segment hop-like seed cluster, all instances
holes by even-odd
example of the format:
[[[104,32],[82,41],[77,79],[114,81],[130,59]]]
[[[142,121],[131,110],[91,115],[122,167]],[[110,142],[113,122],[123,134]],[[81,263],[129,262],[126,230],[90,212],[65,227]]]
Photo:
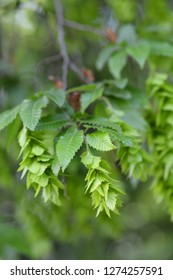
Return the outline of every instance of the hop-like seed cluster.
[[[150,139],[151,144],[151,148],[153,152],[155,160],[153,166],[153,170],[154,178],[152,188],[156,196],[156,199],[160,202],[164,202],[173,220],[173,91],[172,86],[168,85],[166,81],[167,76],[162,74],[156,74],[151,77],[148,83],[151,102],[152,110],[150,110],[149,119],[151,128]]]
[[[117,152],[116,158],[120,163],[121,168],[123,173],[129,176],[130,177],[134,177],[135,179],[139,179],[143,181],[145,181],[147,178],[149,174],[149,165],[152,161],[152,159],[150,155],[142,148],[141,144],[141,140],[137,131],[134,129],[126,125],[124,133],[132,139],[133,139],[133,146],[120,145],[120,146]]]
[[[110,211],[112,211],[116,213],[118,213],[118,209],[121,205],[120,194],[124,194],[123,193],[118,187],[119,183],[117,180],[112,179],[109,175],[110,174],[108,170],[103,167],[103,162],[100,157],[94,156],[89,152],[87,152],[81,155],[83,164],[88,168],[88,171],[85,179],[87,183],[86,186],[86,192],[89,190],[91,194],[92,204],[94,208],[97,208],[97,212],[96,216],[98,216],[101,211],[105,210],[108,216],[110,216]]]
[[[20,155],[22,155],[22,161],[18,170],[19,171],[23,170],[21,175],[22,179],[27,173],[27,189],[31,186],[34,188],[36,197],[42,190],[42,195],[46,203],[49,200],[58,205],[61,205],[59,194],[59,190],[64,188],[61,182],[53,172],[54,170],[53,166],[54,162],[54,158],[53,137],[51,137],[51,134],[47,135],[42,134],[36,132],[32,132],[28,130],[24,127],[19,135],[19,142],[21,149]]]

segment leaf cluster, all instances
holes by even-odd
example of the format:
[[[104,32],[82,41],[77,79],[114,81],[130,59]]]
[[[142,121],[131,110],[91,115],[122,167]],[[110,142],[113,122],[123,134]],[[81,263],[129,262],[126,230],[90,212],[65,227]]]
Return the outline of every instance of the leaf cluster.
[[[155,194],[156,198],[159,202],[164,202],[167,206],[168,210],[173,218],[173,199],[172,201],[173,193],[173,179],[172,181],[173,175],[173,134],[172,130],[173,120],[173,93],[172,86],[167,83],[167,75],[158,73],[155,73],[149,78],[148,83],[148,90],[151,102],[152,109],[148,112],[148,116],[151,128],[150,133],[150,146],[155,158],[152,171],[154,176],[152,187]]]
[[[117,80],[121,78],[121,74],[124,68],[126,67],[129,57],[133,60],[139,65],[140,69],[144,68],[146,62],[149,62],[149,57],[151,61],[151,56],[158,56],[173,57],[173,48],[171,44],[167,42],[165,42],[150,40],[143,39],[141,40],[139,39],[130,44],[126,42],[120,42],[115,45],[109,45],[104,48],[103,49],[100,53],[96,62],[96,65],[98,70],[102,70],[106,63],[108,66],[109,71],[113,77]]]

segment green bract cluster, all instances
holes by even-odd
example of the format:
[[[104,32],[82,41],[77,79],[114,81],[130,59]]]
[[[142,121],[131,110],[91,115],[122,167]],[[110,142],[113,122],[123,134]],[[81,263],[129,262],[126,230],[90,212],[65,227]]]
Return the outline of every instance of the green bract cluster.
[[[96,217],[101,211],[105,210],[108,216],[110,216],[110,211],[112,211],[116,213],[118,213],[118,209],[121,205],[120,193],[121,194],[123,194],[122,190],[119,189],[119,181],[115,180],[110,177],[110,172],[105,168],[103,159],[102,161],[101,158],[102,157],[94,156],[89,152],[86,152],[81,155],[82,163],[87,167],[88,171],[88,172],[85,179],[87,182],[86,187],[86,191],[89,191],[91,194],[92,204],[94,208],[97,208],[97,212]]]
[[[166,81],[167,79],[167,75],[161,74],[155,74],[149,79],[148,83],[148,87],[151,103],[150,118],[151,132],[151,137],[150,142],[153,152],[155,159],[153,166],[153,170],[154,180],[152,186],[154,192],[156,196],[156,198],[159,202],[163,201],[166,205],[173,220],[173,91],[172,86],[168,85]]]
[[[117,152],[117,160],[119,160],[122,171],[122,172],[130,177],[133,177],[140,180],[145,181],[147,178],[149,174],[149,165],[152,161],[152,159],[150,155],[142,148],[141,139],[138,132],[136,130],[129,126],[125,125],[124,128],[124,132],[129,138],[133,139],[133,146],[129,146],[123,145],[120,146]]]
[[[41,190],[45,203],[49,200],[58,205],[61,205],[59,194],[59,190],[63,189],[63,185],[59,179],[54,174],[52,170],[53,164],[53,158],[54,154],[53,143],[54,139],[50,133],[49,135],[39,134],[36,132],[32,132],[28,130],[24,127],[20,133],[19,138],[19,143],[21,147],[21,153],[23,159],[18,170],[19,171],[23,170],[21,178],[27,173],[27,189],[31,186],[35,189],[35,196],[37,196]]]

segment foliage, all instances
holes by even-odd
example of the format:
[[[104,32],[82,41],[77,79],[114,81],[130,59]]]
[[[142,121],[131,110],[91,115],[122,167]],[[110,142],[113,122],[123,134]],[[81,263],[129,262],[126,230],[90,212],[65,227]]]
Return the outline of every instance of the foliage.
[[[151,101],[152,110],[150,110],[150,123],[152,127],[150,138],[151,136],[150,143],[155,157],[155,161],[153,167],[153,172],[155,176],[152,186],[154,192],[156,197],[159,202],[163,201],[166,206],[167,207],[172,219],[173,215],[172,208],[172,171],[173,163],[172,158],[173,144],[172,139],[173,101],[173,91],[171,86],[166,83],[167,76],[162,74],[156,74],[152,76],[148,82],[148,88],[149,94]],[[156,114],[158,116],[155,118]]]
[[[155,234],[164,220],[169,224],[165,208],[173,220],[172,188],[173,156],[172,131],[173,119],[172,60],[173,56],[172,35],[172,6],[171,1],[160,0],[155,3],[149,0],[141,1],[69,1],[36,1],[31,5],[26,1],[10,0],[2,4],[0,31],[0,77],[1,100],[0,127],[1,132],[0,149],[1,162],[0,184],[2,191],[2,201],[9,201],[9,205],[18,205],[12,211],[18,226],[6,225],[0,215],[1,232],[6,243],[13,247],[19,253],[38,258],[50,257],[48,253],[56,254],[56,245],[61,254],[57,258],[64,258],[64,244],[89,244],[92,239],[102,251],[102,258],[105,252],[101,245],[114,241],[120,233],[128,244],[135,244],[134,238],[128,236],[135,235],[146,226],[150,228],[155,220],[157,225]],[[150,235],[145,230],[141,235],[141,251],[145,251],[144,256],[148,257],[145,246]],[[110,258],[122,258],[124,247],[117,243],[115,247],[115,253]],[[63,24],[58,19],[58,13],[55,4],[59,2],[64,5]],[[6,246],[0,243],[0,250],[8,257]],[[17,242],[12,242],[12,236],[3,234],[7,231],[12,231]],[[157,202],[161,203],[162,207],[155,205],[151,197],[151,190]],[[24,242],[20,244],[21,235],[20,227],[25,234]],[[20,180],[15,170],[22,171]],[[85,256],[77,256],[81,258],[88,257],[85,245]],[[31,245],[31,250],[26,250],[27,243]],[[23,24],[18,20],[22,14]],[[62,32],[64,37],[55,36]],[[15,165],[20,158],[19,168]],[[131,233],[125,233],[128,226]],[[27,192],[24,187],[26,177]],[[154,244],[154,234],[150,244]],[[164,253],[167,258],[172,254]],[[142,216],[140,220],[136,213]],[[151,214],[151,224],[148,218]],[[139,253],[136,258],[142,258]]]

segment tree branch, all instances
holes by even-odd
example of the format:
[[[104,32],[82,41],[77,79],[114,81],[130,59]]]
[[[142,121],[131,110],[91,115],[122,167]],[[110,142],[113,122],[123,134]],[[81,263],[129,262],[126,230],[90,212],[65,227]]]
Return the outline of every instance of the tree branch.
[[[81,80],[82,81],[86,83],[90,83],[89,82],[85,77],[82,72],[77,66],[74,62],[70,61],[69,66],[71,69]]]
[[[92,27],[92,26],[87,25],[76,22],[71,20],[65,19],[64,20],[64,25],[68,27],[76,29],[82,31],[86,31],[94,33],[100,36],[101,34],[101,36],[105,36],[105,32],[101,29]]]
[[[58,38],[57,38],[59,43],[60,49],[60,53],[63,59],[62,74],[62,81],[64,85],[65,90],[67,86],[67,79],[69,62],[69,58],[65,41],[64,23],[63,8],[61,2],[61,0],[55,0],[55,7],[57,22]]]
[[[70,57],[69,57],[65,40],[65,35],[64,26],[68,26],[74,28],[86,31],[94,32],[95,33],[104,35],[103,31],[99,29],[88,26],[87,25],[79,24],[75,22],[69,20],[65,20],[64,18],[63,11],[63,7],[61,1],[62,0],[54,0],[55,6],[56,15],[57,23],[57,28],[58,34],[57,38],[60,48],[60,56],[61,56],[63,60],[62,71],[62,82],[65,90],[67,87],[67,83],[68,69],[70,68],[83,82],[88,83],[90,82],[86,79],[86,78],[82,72],[73,61],[71,61]]]

